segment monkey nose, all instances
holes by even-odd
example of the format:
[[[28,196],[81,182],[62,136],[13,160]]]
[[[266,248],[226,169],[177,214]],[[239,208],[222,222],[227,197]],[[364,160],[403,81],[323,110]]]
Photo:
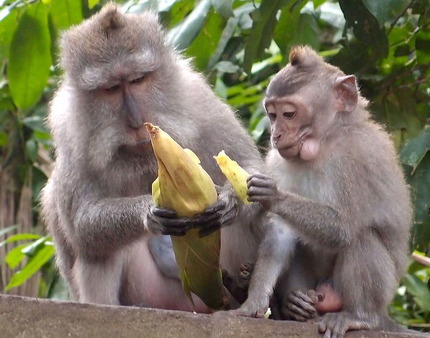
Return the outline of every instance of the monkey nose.
[[[281,135],[272,135],[272,139],[274,144],[277,145],[281,137]]]

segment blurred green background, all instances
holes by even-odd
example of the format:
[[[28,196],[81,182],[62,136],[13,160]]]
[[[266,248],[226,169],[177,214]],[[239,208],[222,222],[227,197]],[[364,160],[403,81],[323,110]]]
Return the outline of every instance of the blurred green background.
[[[430,0],[309,0],[132,0],[118,1],[127,12],[137,12],[148,9],[158,12],[162,23],[166,28],[168,42],[191,58],[196,69],[204,73],[218,95],[235,109],[264,155],[268,145],[268,121],[263,112],[261,101],[269,80],[287,61],[290,48],[298,43],[310,45],[329,61],[347,73],[356,75],[363,95],[371,101],[370,108],[374,118],[385,125],[392,135],[412,191],[415,210],[415,219],[411,235],[411,264],[390,307],[390,313],[398,322],[416,329],[430,330],[430,258],[430,215],[430,126]],[[0,292],[14,294],[64,299],[67,292],[54,267],[55,250],[39,219],[39,194],[52,167],[52,141],[44,125],[50,99],[59,82],[61,72],[56,66],[58,59],[57,40],[62,31],[97,12],[105,2],[97,0],[0,0]]]

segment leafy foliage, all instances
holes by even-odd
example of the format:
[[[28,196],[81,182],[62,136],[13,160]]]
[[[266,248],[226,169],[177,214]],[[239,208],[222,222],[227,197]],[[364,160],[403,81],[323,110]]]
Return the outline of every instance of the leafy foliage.
[[[161,22],[169,29],[168,41],[192,59],[196,69],[205,73],[217,94],[236,109],[264,154],[268,143],[267,120],[261,106],[261,100],[270,78],[287,62],[289,51],[294,44],[307,44],[318,50],[330,62],[358,77],[362,92],[371,102],[371,110],[376,120],[381,121],[392,134],[410,186],[415,210],[415,221],[411,235],[411,249],[416,249],[425,254],[430,255],[430,126],[430,8],[428,0],[253,0],[161,0],[129,0],[120,2],[125,10],[133,12],[149,9],[159,12]],[[78,1],[70,0],[2,0],[0,4],[0,57],[2,78],[0,82],[0,168],[7,168],[11,158],[17,159],[13,163],[21,181],[30,179],[24,173],[31,171],[35,225],[38,214],[38,194],[49,172],[45,155],[51,148],[50,137],[42,123],[47,111],[47,103],[57,82],[58,71],[54,66],[57,61],[56,45],[59,32],[98,11],[104,2],[99,0]],[[391,312],[398,321],[411,325],[426,325],[430,318],[428,282],[430,275],[427,267],[413,262],[391,307]],[[29,260],[9,283],[9,288],[28,277],[27,273],[49,265],[53,254],[53,248],[49,238],[25,238],[31,242],[9,251],[6,261],[12,268],[26,256]],[[19,237],[11,236],[8,240],[12,242]],[[0,238],[5,235],[0,228]]]

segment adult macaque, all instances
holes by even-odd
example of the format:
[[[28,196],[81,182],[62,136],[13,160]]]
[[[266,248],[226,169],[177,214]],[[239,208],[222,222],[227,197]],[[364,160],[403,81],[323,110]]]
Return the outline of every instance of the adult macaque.
[[[160,126],[183,146],[193,150],[217,185],[224,185],[225,179],[213,158],[220,150],[224,150],[250,172],[261,171],[263,163],[256,147],[230,108],[217,99],[202,76],[191,69],[188,62],[165,43],[164,34],[155,14],[147,12],[137,15],[125,15],[111,3],[91,18],[66,32],[61,38],[61,65],[64,70],[63,80],[52,102],[48,120],[56,147],[55,169],[42,194],[43,214],[56,245],[59,270],[69,283],[73,298],[81,302],[130,305],[138,304],[152,307],[193,311],[192,305],[182,290],[171,249],[170,238],[162,237],[159,233],[181,235],[192,227],[200,227],[203,235],[231,221],[238,215],[237,224],[222,230],[223,249],[221,255],[221,264],[234,278],[238,278],[240,263],[255,260],[259,229],[257,214],[262,211],[258,204],[248,207],[238,202],[227,185],[220,193],[219,201],[194,219],[176,217],[175,211],[154,207],[151,195],[151,185],[157,175],[157,165],[144,122],[150,122]],[[210,311],[196,299],[197,311],[204,312]]]
[[[355,78],[328,64],[309,47],[295,47],[290,54],[290,63],[273,78],[268,87],[264,103],[271,125],[271,147],[266,160],[272,177],[260,174],[253,175],[248,179],[249,201],[260,202],[272,214],[272,224],[283,224],[290,235],[283,251],[268,244],[261,248],[250,284],[248,299],[237,312],[248,315],[264,313],[268,303],[267,292],[259,290],[262,285],[271,290],[277,281],[275,296],[281,299],[281,315],[287,319],[306,320],[329,311],[320,319],[319,330],[327,337],[342,337],[347,330],[381,328],[389,329],[395,327],[387,315],[387,308],[407,264],[409,231],[412,221],[412,213],[409,193],[390,138],[380,125],[372,121],[367,110],[367,101],[360,95]],[[291,241],[295,237],[297,241],[294,253],[290,259]],[[318,293],[322,297],[318,303]],[[279,264],[282,258],[285,265]]]

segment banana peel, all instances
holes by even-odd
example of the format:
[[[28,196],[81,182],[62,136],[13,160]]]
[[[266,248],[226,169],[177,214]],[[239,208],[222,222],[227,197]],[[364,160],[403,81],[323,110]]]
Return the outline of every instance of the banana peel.
[[[152,195],[155,202],[158,206],[175,210],[179,217],[192,217],[201,212],[208,206],[216,202],[217,194],[213,180],[201,166],[198,158],[190,149],[184,149],[165,132],[160,128],[149,123],[144,123],[151,137],[151,142],[158,165],[158,176],[152,185]],[[198,296],[209,308],[216,310],[228,308],[228,299],[224,290],[221,270],[219,266],[220,249],[221,243],[219,230],[205,237],[200,238],[197,229],[190,229],[183,237],[171,236],[176,260],[183,289],[193,304],[192,293]]]
[[[249,175],[237,162],[233,160],[222,150],[217,156],[213,156],[222,172],[226,177],[233,187],[238,197],[246,204],[252,204],[248,200],[247,189],[247,179]]]

